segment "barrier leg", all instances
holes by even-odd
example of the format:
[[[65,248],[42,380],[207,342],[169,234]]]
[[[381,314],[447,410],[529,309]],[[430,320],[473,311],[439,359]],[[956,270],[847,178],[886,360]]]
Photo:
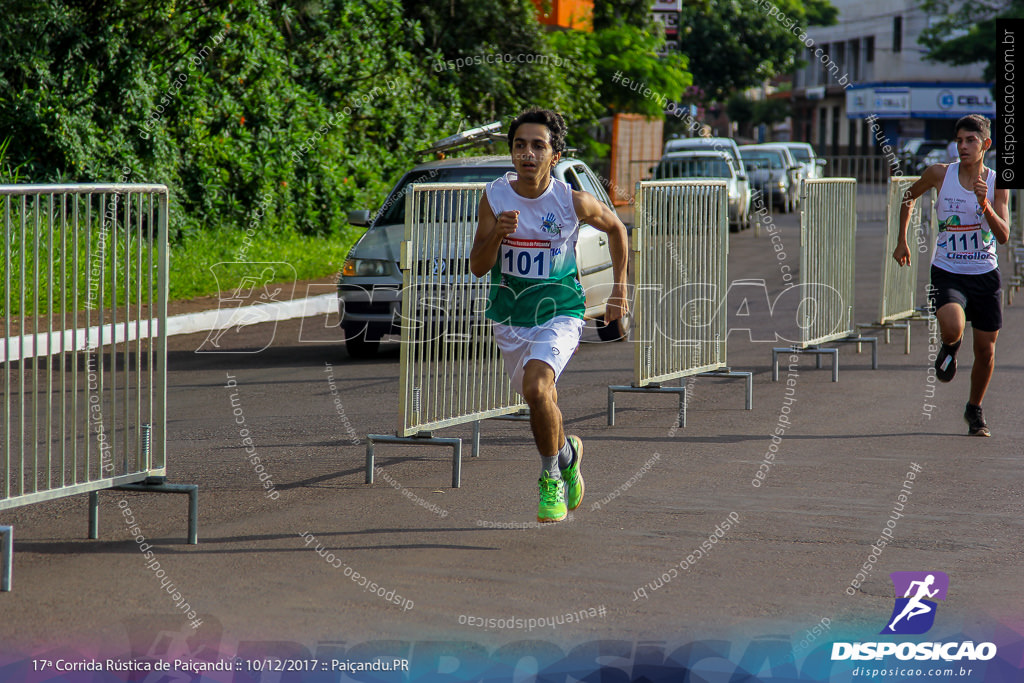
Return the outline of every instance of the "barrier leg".
[[[452,488],[459,488],[461,481],[461,464],[462,460],[461,453],[461,439],[458,439],[454,445],[452,479]]]
[[[99,514],[99,496],[98,491],[93,491],[89,493],[89,516],[88,539],[95,540],[99,538],[99,526],[98,522]]]
[[[198,486],[193,484],[170,484],[166,483],[156,484],[128,484],[116,487],[117,490],[126,490],[150,493],[188,494],[189,498],[188,525],[188,544],[194,545],[198,544]]]
[[[697,374],[698,377],[717,378],[742,378],[745,382],[745,410],[752,410],[752,397],[753,373],[746,371],[734,371],[728,368],[711,371]],[[777,354],[773,354],[773,363],[777,369]]]
[[[7,526],[0,526],[0,592],[11,592],[13,557],[13,527]]]
[[[475,458],[479,457],[480,449],[480,421],[478,420],[473,422],[473,431],[472,450],[471,457]]]
[[[631,393],[674,393],[678,395],[679,401],[679,408],[680,426],[685,428],[686,396],[686,386],[672,387],[666,387],[655,385],[640,387],[625,385],[608,386],[609,394],[609,424],[614,426],[614,393],[620,392]]]
[[[806,351],[795,347],[781,348],[776,347],[772,349],[772,381],[776,383],[779,379],[779,355],[783,353],[798,353]]]
[[[678,422],[680,428],[686,428],[687,406],[687,399],[685,390],[685,386],[682,392],[679,393]]]
[[[367,435],[367,445],[365,465],[365,484],[374,484],[374,435]]]
[[[453,488],[459,488],[461,482],[462,438],[441,438],[431,436],[428,431],[421,436],[403,437],[388,435],[366,435],[368,444],[366,465],[367,469],[367,484],[373,484],[373,452],[372,443],[377,442],[408,445],[430,445],[449,446],[453,448],[453,469],[452,484]]]

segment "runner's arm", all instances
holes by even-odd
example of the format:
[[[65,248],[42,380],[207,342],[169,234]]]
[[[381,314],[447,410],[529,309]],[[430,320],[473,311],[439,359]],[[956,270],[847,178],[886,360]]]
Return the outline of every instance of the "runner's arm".
[[[1009,239],[1009,219],[1008,215],[1009,191],[1005,189],[996,189],[991,206],[987,201],[982,205],[984,217],[999,244],[1005,244]]]
[[[478,212],[478,225],[470,255],[470,270],[477,277],[484,277],[497,261],[500,245],[505,236],[514,232],[517,226],[518,211],[506,211],[496,217],[490,206],[486,194],[482,194]]]
[[[609,323],[628,313],[629,307],[626,280],[628,260],[628,235],[624,225],[612,209],[587,192],[573,191],[574,207],[579,220],[608,235],[609,241],[609,248],[613,266],[613,288],[606,305],[605,323]]]
[[[899,228],[896,246],[892,256],[897,262],[901,266],[910,264],[910,251],[907,239],[907,234],[910,217],[916,199],[929,190],[940,188],[945,175],[947,164],[935,164],[926,169],[921,178],[912,184],[904,194],[900,209]]]

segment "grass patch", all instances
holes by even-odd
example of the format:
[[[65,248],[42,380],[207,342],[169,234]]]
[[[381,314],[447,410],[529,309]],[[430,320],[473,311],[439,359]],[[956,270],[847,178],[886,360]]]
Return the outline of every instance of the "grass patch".
[[[44,215],[37,230],[30,220],[25,236],[21,234],[19,223],[16,219],[6,245],[0,232],[0,319],[16,315],[39,316],[75,309],[74,290],[78,291],[78,311],[118,303],[146,301],[148,297],[150,259],[156,257],[135,233],[120,226],[115,229],[81,229],[76,236],[67,228],[62,233],[58,221],[51,227],[49,219]],[[354,227],[332,236],[306,236],[287,230],[257,232],[248,247],[243,249],[244,232],[222,229],[197,233],[170,247],[169,297],[171,301],[215,294],[238,286],[240,276],[256,276],[266,271],[253,263],[286,263],[287,267],[275,266],[276,281],[317,279],[338,273],[351,246],[362,232]],[[21,300],[22,277],[24,281],[24,306]]]
[[[248,270],[237,262],[260,263],[270,262],[289,264],[297,280],[315,279],[339,273],[350,248],[362,231],[358,229],[348,229],[339,235],[318,237],[300,235],[294,232],[257,232],[247,249],[243,249],[243,233],[236,230],[210,231],[196,234],[171,249],[170,266],[169,300],[177,300],[216,294],[237,285],[228,274]]]

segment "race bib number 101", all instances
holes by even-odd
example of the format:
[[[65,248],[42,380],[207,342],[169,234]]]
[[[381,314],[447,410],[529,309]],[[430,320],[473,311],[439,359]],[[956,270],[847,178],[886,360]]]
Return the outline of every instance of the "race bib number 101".
[[[505,238],[501,244],[500,253],[502,273],[528,279],[546,279],[550,277],[551,265],[551,251],[550,242],[545,240],[527,240],[511,238]]]

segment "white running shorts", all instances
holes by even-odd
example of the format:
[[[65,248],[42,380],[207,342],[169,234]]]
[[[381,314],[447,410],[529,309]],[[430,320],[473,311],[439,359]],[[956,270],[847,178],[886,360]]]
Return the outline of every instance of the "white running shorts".
[[[579,344],[584,323],[582,319],[566,316],[558,316],[537,327],[522,327],[493,323],[494,336],[501,351],[506,371],[511,379],[513,387],[518,393],[523,394],[524,367],[528,361],[536,359],[548,364],[553,370],[557,381]]]

